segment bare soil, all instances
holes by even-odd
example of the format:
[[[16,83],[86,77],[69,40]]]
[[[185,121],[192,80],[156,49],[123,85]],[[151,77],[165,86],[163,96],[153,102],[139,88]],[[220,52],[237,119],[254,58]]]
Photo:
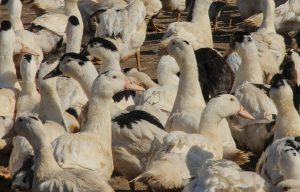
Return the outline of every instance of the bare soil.
[[[235,0],[233,0],[224,8],[219,21],[219,31],[213,33],[214,45],[216,49],[222,52],[227,49],[231,34],[237,30],[237,26],[242,20],[237,9],[235,5]],[[148,74],[153,78],[155,78],[156,68],[159,59],[159,55],[157,53],[158,48],[158,44],[163,35],[165,31],[161,32],[147,32],[147,36],[143,46],[141,50],[141,61],[144,72]],[[0,192],[6,192],[10,191],[11,180],[1,177],[1,173],[4,173],[8,165],[9,153],[0,153]],[[35,18],[43,13],[41,10],[34,9],[33,5],[23,2],[22,20],[26,28],[29,26],[31,21]],[[125,192],[130,191],[127,180],[126,180],[121,176],[113,176],[110,183],[117,192]],[[175,14],[162,11],[162,12],[154,22],[160,26],[164,27],[166,29],[170,23],[175,22]],[[133,56],[126,61],[121,64],[123,68],[131,67],[135,67],[135,57]],[[4,6],[0,6],[0,21],[7,19],[7,12]],[[137,183],[136,187],[138,191],[145,191],[146,186],[141,183]],[[183,13],[182,21],[185,21],[186,13]]]

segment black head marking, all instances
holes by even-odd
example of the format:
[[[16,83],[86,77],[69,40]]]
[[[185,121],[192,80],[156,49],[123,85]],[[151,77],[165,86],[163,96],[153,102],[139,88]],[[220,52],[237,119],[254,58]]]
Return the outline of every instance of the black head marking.
[[[112,120],[112,121],[117,123],[120,127],[121,129],[125,127],[129,129],[131,129],[133,128],[133,124],[137,124],[140,121],[147,121],[147,122],[152,124],[161,129],[164,129],[163,125],[161,123],[157,118],[150,114],[144,111],[138,110],[134,110],[127,113],[124,113],[118,116]]]
[[[91,39],[88,44],[92,47],[95,45],[93,44],[98,44],[102,47],[110,50],[114,52],[119,50],[117,48],[115,45],[115,44],[110,41],[100,37],[96,37],[96,38]]]
[[[123,69],[123,72],[125,73],[129,72],[132,68],[127,68]]]
[[[179,72],[175,74],[178,75],[176,76],[180,77],[180,72]]]
[[[285,77],[284,76],[280,74],[275,74],[277,75],[274,75],[271,81],[271,88],[277,89],[282,86],[284,86],[284,81]]]
[[[40,120],[36,117],[34,116],[29,116],[30,118],[35,120],[38,121]]]
[[[233,48],[235,47],[236,42],[241,43],[244,41],[244,36],[247,35],[247,36],[251,34],[247,31],[242,32],[244,31],[238,31],[236,32],[232,35],[230,43],[230,47]]]
[[[295,141],[299,143],[300,141],[300,136],[296,136],[298,137],[295,137]]]
[[[7,20],[5,20],[1,22],[1,31],[7,31],[11,29],[11,23]]]
[[[78,118],[78,114],[76,110],[73,108],[69,108],[65,111],[75,117],[77,119]]]
[[[79,64],[82,65],[84,65],[85,62],[89,61],[87,57],[84,56],[77,53],[69,52],[71,53],[68,53],[64,55],[61,57],[60,61],[62,61],[67,57],[69,57],[73,59],[79,60]]]
[[[105,71],[105,72],[99,74],[97,77],[98,78],[104,75],[107,76],[109,71]]]
[[[26,54],[25,53],[24,58],[28,63],[30,63],[32,59],[32,55],[28,54]]]
[[[188,41],[184,40],[182,41],[188,45],[190,45],[190,43]]]
[[[79,25],[79,21],[77,17],[73,15],[69,17],[69,22],[74,26],[78,26]]]
[[[2,0],[0,5],[4,5],[8,3],[8,0]]]
[[[288,139],[286,142],[285,146],[289,146],[296,150],[297,151],[299,151],[300,150],[300,146],[295,144],[293,141]]]

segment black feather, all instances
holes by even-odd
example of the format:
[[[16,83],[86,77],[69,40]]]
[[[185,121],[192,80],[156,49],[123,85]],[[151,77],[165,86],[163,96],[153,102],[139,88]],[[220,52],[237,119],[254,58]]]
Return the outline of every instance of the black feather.
[[[73,116],[77,119],[78,118],[78,114],[76,110],[73,108],[69,108],[65,111],[68,113]]]
[[[225,92],[230,93],[231,89],[234,79],[234,74],[227,63],[223,57],[219,55],[216,51],[210,48],[202,48],[195,51],[196,58],[198,67],[198,79],[201,86],[202,91],[205,101],[208,102],[210,97],[211,96],[215,95],[220,92]]]
[[[12,179],[12,183],[14,183],[14,182],[18,177],[22,177],[23,179],[23,183],[27,185],[27,187],[31,188],[32,186],[34,175],[33,164],[34,166],[34,157],[32,155],[28,155],[24,161],[22,167],[13,175]],[[19,186],[14,186],[17,187]],[[24,187],[23,185],[22,187]]]
[[[27,54],[26,54],[23,56],[25,60],[29,63],[31,62],[32,56],[33,55]]]
[[[245,37],[243,36],[249,36],[250,34],[250,32],[248,31],[238,31],[234,33],[231,38],[230,42],[230,46],[231,48],[235,48],[235,46],[236,42],[241,43],[243,42]]]
[[[284,86],[284,81],[282,81],[286,78],[281,74],[278,74],[274,75],[271,81],[271,88],[273,89],[277,89],[282,86]]]
[[[125,68],[124,67],[123,72],[126,73],[132,69],[133,68]]]
[[[112,51],[118,51],[117,46],[116,48],[115,44],[110,41],[100,37],[96,37],[96,38],[91,39],[88,44],[92,47],[95,45],[93,44],[98,44],[102,47],[103,47]]]
[[[67,53],[60,58],[60,61],[64,60],[66,57],[70,57],[70,58],[82,61],[80,64],[82,65],[85,63],[83,62],[89,61],[87,57],[84,56],[77,53],[69,52],[71,53]]]
[[[133,128],[133,124],[137,124],[138,122],[143,120],[148,122],[152,124],[161,129],[164,129],[164,127],[158,119],[152,115],[144,111],[140,110],[134,110],[127,113],[124,113],[114,118],[112,121],[117,123],[120,127],[121,128],[125,128],[131,129]]]
[[[11,23],[7,20],[5,20],[1,22],[1,29],[0,30],[3,31],[7,31],[11,29]]]
[[[0,5],[4,5],[8,3],[8,0],[2,0]]]
[[[79,21],[77,17],[73,15],[69,17],[69,22],[74,26],[78,26],[79,25]]]
[[[117,103],[124,99],[127,101],[130,97],[134,97],[136,95],[135,91],[123,90],[125,91],[121,91],[115,94],[113,97],[114,102]]]

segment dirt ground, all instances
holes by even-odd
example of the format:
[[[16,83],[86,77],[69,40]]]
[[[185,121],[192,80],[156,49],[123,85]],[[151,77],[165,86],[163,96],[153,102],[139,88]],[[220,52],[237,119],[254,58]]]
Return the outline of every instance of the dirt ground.
[[[237,30],[237,25],[242,21],[240,17],[239,13],[235,5],[235,0],[232,0],[224,9],[219,20],[220,31],[213,33],[214,43],[215,48],[223,52],[228,46],[229,41],[232,33]],[[148,32],[147,35],[146,40],[141,50],[141,61],[144,72],[148,74],[155,79],[156,67],[159,57],[156,52],[158,48],[158,44],[164,33],[164,32]],[[22,20],[25,26],[28,27],[30,23],[35,17],[40,15],[43,12],[33,9],[33,5],[24,3],[23,8]],[[123,192],[130,191],[128,184],[126,180],[120,176],[115,176],[111,179],[110,183],[117,192]],[[170,23],[175,21],[175,13],[170,13],[162,12],[156,20],[155,18],[155,23],[166,28]],[[6,192],[10,191],[10,179],[5,179],[0,177],[0,192]],[[9,154],[0,153],[0,174],[8,164]],[[135,67],[135,57],[131,57],[126,61],[121,64],[122,68],[131,67]],[[7,18],[7,14],[6,10],[4,6],[0,6],[0,21],[1,21]],[[140,191],[145,191],[145,187],[142,183],[138,183],[136,188]],[[185,12],[180,20],[184,21],[186,16]]]

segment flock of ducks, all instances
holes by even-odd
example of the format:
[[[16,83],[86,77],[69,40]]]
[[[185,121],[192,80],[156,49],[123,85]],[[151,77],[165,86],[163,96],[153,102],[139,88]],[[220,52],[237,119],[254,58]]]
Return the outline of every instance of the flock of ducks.
[[[12,190],[24,189],[36,192],[105,192],[114,191],[108,182],[115,170],[128,180],[131,191],[135,191],[135,182],[140,181],[146,184],[149,191],[163,191],[206,192],[210,191],[293,192],[300,191],[300,96],[300,48],[300,2],[296,0],[236,0],[242,17],[253,22],[260,18],[257,30],[251,31],[239,29],[232,35],[228,50],[224,55],[214,49],[210,19],[215,31],[219,30],[217,19],[228,2],[224,0],[114,0],[110,1],[94,0],[34,0],[35,6],[47,12],[34,19],[26,30],[21,20],[22,4],[21,0],[0,0],[7,10],[8,18],[1,18],[0,39],[0,149],[11,151],[9,162],[9,175],[12,179]],[[148,75],[142,72],[143,66],[140,57],[140,51],[146,37],[147,27],[157,31],[165,30],[154,22],[162,10],[176,13],[176,22],[169,24],[159,45],[160,60],[157,65],[157,81],[152,80]],[[121,69],[120,62],[136,55],[136,68]],[[287,50],[283,36],[291,36],[293,49]],[[256,172],[242,170],[250,164],[256,164]],[[188,18],[186,22],[180,21],[183,10],[188,10]],[[97,61],[102,61],[99,70],[93,65]]]

